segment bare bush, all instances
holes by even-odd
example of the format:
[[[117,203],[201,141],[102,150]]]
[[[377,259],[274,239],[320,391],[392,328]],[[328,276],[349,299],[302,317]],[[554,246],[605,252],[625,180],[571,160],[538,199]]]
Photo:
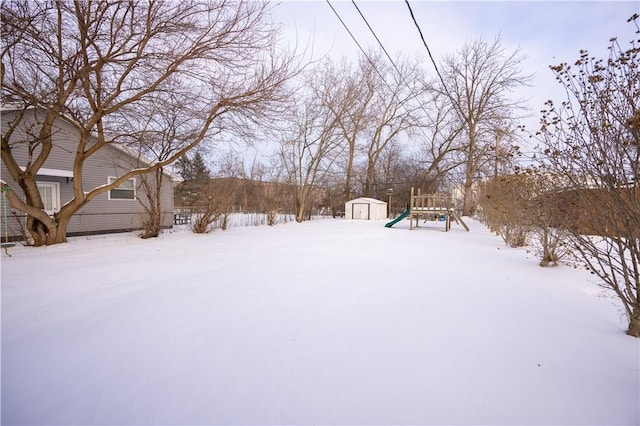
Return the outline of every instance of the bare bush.
[[[214,224],[219,218],[220,214],[218,211],[215,201],[209,196],[206,201],[201,203],[199,211],[194,215],[192,220],[191,229],[194,233],[202,234],[212,232],[214,229]]]
[[[517,174],[493,177],[479,185],[478,196],[478,202],[479,214],[482,219],[490,228],[493,232],[497,232],[509,247],[521,247],[527,245],[527,237],[531,229],[531,221],[529,217],[529,202],[531,195],[528,191],[526,175]]]
[[[628,20],[635,29],[629,47],[624,49],[615,37],[610,40],[609,57],[604,60],[591,57],[586,50],[581,50],[579,59],[571,64],[565,63],[550,67],[568,96],[559,105],[550,100],[542,113],[541,128],[537,135],[541,143],[541,157],[546,167],[562,179],[566,187],[563,204],[572,205],[573,225],[569,227],[571,241],[582,261],[594,275],[600,278],[602,286],[614,292],[623,304],[628,320],[628,334],[640,338],[640,115],[638,103],[640,96],[640,48],[637,37],[640,32],[637,22],[639,17],[636,13]]]
[[[497,232],[510,247],[529,246],[540,260],[540,267],[555,265],[570,253],[569,234],[568,227],[572,226],[568,207],[558,195],[561,190],[557,178],[538,169],[530,168],[511,175],[499,176],[482,183],[479,187],[479,198],[480,216],[493,232]]]
[[[214,230],[217,226],[224,230],[228,229],[229,223],[229,216],[232,212],[235,198],[235,194],[238,187],[238,180],[234,179],[214,179],[207,183],[201,196],[195,203],[194,207],[197,212],[195,219],[192,224],[192,231],[196,233],[208,233]]]

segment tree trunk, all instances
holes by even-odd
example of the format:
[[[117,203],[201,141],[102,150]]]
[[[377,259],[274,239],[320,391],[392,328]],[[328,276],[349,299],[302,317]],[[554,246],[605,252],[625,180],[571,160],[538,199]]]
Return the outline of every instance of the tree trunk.
[[[57,214],[50,223],[44,223],[32,217],[28,216],[27,221],[27,229],[33,239],[34,246],[41,246],[58,244],[67,242],[66,230],[72,215],[70,214]]]
[[[160,207],[154,203],[147,209],[146,213],[147,217],[143,224],[143,229],[140,237],[144,239],[150,238],[154,238],[159,236],[161,228],[161,216]]]
[[[354,157],[354,153],[352,148],[350,147],[348,160],[345,177],[344,201],[347,201],[351,199],[351,178],[353,166]]]
[[[154,238],[159,236],[161,230],[162,214],[161,198],[162,180],[163,168],[158,168],[153,175],[153,185],[150,185],[148,181],[149,177],[142,174],[142,187],[144,188],[148,205],[143,202],[141,202],[146,214],[146,218],[143,222],[143,228],[140,237],[144,239],[149,238]]]
[[[473,202],[472,198],[473,192],[473,182],[476,169],[476,123],[470,120],[469,125],[469,143],[467,151],[464,189],[463,216],[471,216],[473,208]],[[470,118],[472,115],[471,111],[468,114]]]
[[[473,194],[473,181],[471,176],[467,172],[467,177],[464,184],[464,195],[463,212],[463,216],[471,216],[473,208],[473,202],[472,198]]]
[[[11,207],[19,210],[27,214],[26,225],[25,229],[33,239],[34,246],[40,246],[49,245],[66,242],[66,229],[71,217],[82,205],[72,207],[68,205],[63,207],[63,209],[52,217],[46,213],[34,179],[29,183],[20,182],[20,185],[24,190],[26,202],[19,198],[11,188],[2,182],[2,189]]]
[[[46,245],[50,227],[52,226],[48,226],[40,220],[28,215],[26,222],[26,228],[33,240],[34,246],[41,246]]]
[[[630,317],[629,324],[627,332],[628,335],[638,338],[640,338],[640,307],[635,306]]]
[[[49,245],[67,242],[67,228],[72,216],[76,213],[78,209],[76,209],[72,211],[63,212],[59,213],[54,219],[56,224],[55,231],[51,236],[51,240],[46,244]]]
[[[295,203],[296,215],[296,222],[301,224],[304,220],[305,203],[302,199],[297,199]]]
[[[370,158],[365,175],[364,196],[367,197],[373,197],[373,193],[372,189],[374,177],[374,169],[375,163],[372,164],[372,160]]]

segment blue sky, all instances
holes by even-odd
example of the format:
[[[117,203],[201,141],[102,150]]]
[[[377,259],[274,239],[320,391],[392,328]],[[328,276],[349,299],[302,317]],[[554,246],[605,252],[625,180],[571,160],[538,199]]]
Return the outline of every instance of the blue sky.
[[[532,112],[537,113],[543,106],[544,101],[550,98],[556,99],[563,94],[547,66],[564,62],[574,63],[582,48],[599,57],[606,56],[610,38],[616,36],[625,44],[633,38],[634,27],[625,21],[634,13],[640,13],[640,1],[568,1],[564,2],[514,1],[425,1],[409,0],[414,13],[436,62],[445,55],[454,53],[467,42],[483,37],[492,40],[499,34],[508,52],[519,48],[527,57],[522,66],[525,73],[534,75],[531,87],[523,90],[519,97],[527,98]],[[359,49],[325,0],[308,1],[283,1],[274,3],[273,20],[281,23],[284,39],[302,46],[312,42],[316,59],[326,53],[335,58],[343,56],[357,56]],[[370,1],[356,0],[356,3],[384,46],[392,55],[399,51],[409,56],[422,55],[429,72],[435,73],[404,0]],[[332,5],[363,47],[378,47],[376,41],[351,1],[330,0]]]

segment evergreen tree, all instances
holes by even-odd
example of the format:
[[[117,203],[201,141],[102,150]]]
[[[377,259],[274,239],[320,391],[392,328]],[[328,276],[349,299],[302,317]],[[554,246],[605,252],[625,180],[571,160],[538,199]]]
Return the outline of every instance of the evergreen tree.
[[[190,180],[194,180],[203,183],[208,181],[210,177],[210,173],[200,153],[196,152],[191,162],[191,169],[192,175]]]
[[[189,158],[188,154],[185,154],[176,161],[175,165],[178,170],[179,175],[182,177],[183,181],[193,180],[193,161]]]
[[[174,198],[174,204],[179,207],[194,207],[198,200],[202,198],[210,178],[210,172],[201,154],[196,152],[192,159],[186,154],[177,161],[176,164],[179,173],[183,180],[175,189]]]

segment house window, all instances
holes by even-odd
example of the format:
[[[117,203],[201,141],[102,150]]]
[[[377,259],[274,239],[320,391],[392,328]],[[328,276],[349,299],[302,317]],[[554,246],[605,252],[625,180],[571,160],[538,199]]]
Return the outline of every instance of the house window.
[[[47,214],[52,215],[60,210],[60,194],[59,183],[53,182],[36,182],[42,201],[44,205],[44,209]]]
[[[123,182],[116,188],[110,190],[108,198],[111,200],[136,200],[135,187],[135,180],[132,178]],[[108,180],[109,184],[112,184],[118,178],[114,177],[109,177]]]

